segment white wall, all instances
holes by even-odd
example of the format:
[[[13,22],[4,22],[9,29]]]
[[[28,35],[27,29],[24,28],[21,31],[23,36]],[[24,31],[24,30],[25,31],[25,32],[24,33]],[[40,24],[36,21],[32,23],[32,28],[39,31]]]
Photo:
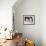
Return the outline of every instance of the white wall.
[[[39,46],[39,43],[43,45],[40,45],[40,46],[46,46],[46,0],[41,0],[41,3],[40,0],[32,0],[32,1],[30,0],[30,2],[28,0],[25,0],[25,1],[23,0],[20,4],[19,3],[15,3],[15,5],[13,6],[13,11],[15,16],[15,29],[21,32],[23,32],[24,36],[26,36],[27,38],[31,38],[32,39],[33,38],[36,41],[37,46]],[[23,25],[23,15],[28,14],[28,15],[34,14],[35,15],[35,25]],[[41,4],[41,7],[40,4]],[[28,33],[28,36],[27,36]],[[22,4],[20,5],[20,4]],[[24,2],[23,1],[24,1]],[[28,3],[27,3],[28,2]],[[35,3],[35,4],[34,3]],[[19,5],[18,5],[19,4]],[[29,5],[30,4],[30,5]],[[32,9],[33,8],[33,9]],[[30,35],[30,36],[29,36]],[[41,36],[40,36],[41,35]]]
[[[41,0],[22,0],[22,2],[18,5],[17,6],[15,5],[14,4],[13,9],[15,20],[15,29],[19,31],[17,32],[21,32],[25,35],[23,35],[25,39],[26,38],[31,39],[35,41],[36,46],[41,46]],[[23,15],[35,15],[35,25],[24,25],[23,22]]]
[[[46,46],[46,0],[42,0],[41,3],[41,37],[42,39],[41,38],[42,42],[42,46]]]
[[[17,0],[0,0],[0,27],[6,27],[10,29],[12,28],[12,7],[16,1]]]

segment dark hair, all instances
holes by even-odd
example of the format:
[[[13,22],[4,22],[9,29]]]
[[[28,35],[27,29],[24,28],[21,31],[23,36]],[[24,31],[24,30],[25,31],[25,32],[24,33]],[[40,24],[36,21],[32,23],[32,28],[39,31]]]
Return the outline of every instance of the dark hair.
[[[31,19],[29,17],[25,17],[25,22],[27,18],[29,20]]]
[[[33,18],[31,16],[30,18],[32,21],[33,23]]]

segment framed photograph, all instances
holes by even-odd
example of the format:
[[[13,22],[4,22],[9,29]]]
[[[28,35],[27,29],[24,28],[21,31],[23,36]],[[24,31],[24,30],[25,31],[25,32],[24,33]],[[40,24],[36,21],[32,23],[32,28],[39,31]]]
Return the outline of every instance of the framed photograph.
[[[34,25],[35,23],[35,15],[23,15],[23,24],[26,25]]]

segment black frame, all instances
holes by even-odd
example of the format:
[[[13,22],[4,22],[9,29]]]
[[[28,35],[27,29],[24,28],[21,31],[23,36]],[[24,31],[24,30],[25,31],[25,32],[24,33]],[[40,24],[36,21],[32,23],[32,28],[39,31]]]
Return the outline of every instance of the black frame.
[[[26,25],[35,25],[35,15],[27,15],[23,15],[23,24]],[[26,17],[30,17],[28,16],[33,17],[33,23],[31,24],[25,24],[24,22],[24,18],[25,20],[24,16]]]

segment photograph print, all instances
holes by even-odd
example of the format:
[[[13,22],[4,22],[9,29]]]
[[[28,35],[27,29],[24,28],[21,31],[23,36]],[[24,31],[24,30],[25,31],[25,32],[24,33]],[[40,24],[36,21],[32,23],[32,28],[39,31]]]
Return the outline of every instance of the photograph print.
[[[35,16],[33,15],[24,15],[23,17],[23,21],[24,25],[34,25],[35,23]]]

